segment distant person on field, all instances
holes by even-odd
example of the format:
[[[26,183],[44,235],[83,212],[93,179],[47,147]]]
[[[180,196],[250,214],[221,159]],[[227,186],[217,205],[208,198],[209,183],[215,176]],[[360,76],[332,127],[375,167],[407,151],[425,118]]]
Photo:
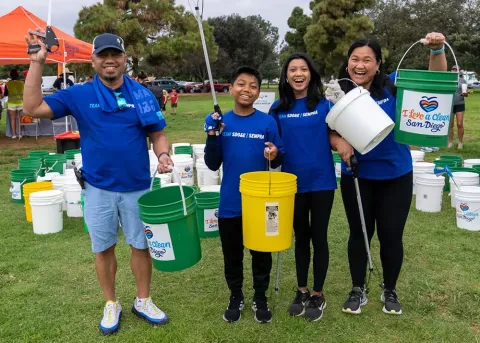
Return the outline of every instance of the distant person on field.
[[[64,88],[64,75],[63,70],[59,75],[58,77],[53,84],[54,91],[56,91],[60,90]],[[74,86],[74,85],[73,81],[68,77],[74,74],[68,70],[70,69],[66,68],[65,67],[65,72],[67,79],[66,88],[70,87]]]
[[[3,80],[0,80],[0,121],[2,117],[3,105],[4,92],[3,89],[4,89]]]
[[[231,293],[228,306],[223,315],[224,320],[231,323],[239,321],[245,304],[243,290],[243,269],[244,247],[243,243],[241,195],[239,191],[240,175],[244,173],[267,170],[267,160],[271,161],[272,168],[278,167],[281,163],[283,155],[283,144],[280,138],[275,120],[270,116],[254,108],[253,104],[258,98],[260,93],[261,79],[259,72],[252,68],[242,67],[233,74],[230,93],[234,99],[234,109],[222,116],[217,113],[207,115],[204,128],[207,133],[205,153],[205,162],[209,169],[215,171],[223,164],[224,175],[220,192],[220,200],[218,218],[218,224],[224,260],[224,270],[226,282]],[[255,320],[260,323],[272,322],[272,314],[268,306],[266,292],[269,286],[272,263],[272,253],[249,250],[252,257],[252,265],[254,294],[252,304]],[[220,133],[217,137],[216,130]]]
[[[172,114],[176,114],[176,110],[178,106],[178,93],[177,93],[175,88],[172,88],[172,92],[170,93],[169,94],[170,100],[171,102]]]
[[[123,39],[115,35],[107,33],[96,36],[93,42],[92,64],[97,73],[92,82],[61,90],[48,97],[42,98],[41,87],[41,77],[48,53],[43,42],[33,35],[26,39],[30,49],[40,46],[40,51],[30,51],[30,71],[27,77],[24,97],[26,113],[37,118],[58,119],[72,114],[77,120],[81,136],[82,161],[81,176],[84,181],[84,217],[88,227],[95,259],[97,276],[106,301],[100,325],[101,334],[107,335],[119,331],[122,308],[116,294],[115,287],[117,264],[115,249],[118,241],[119,221],[126,241],[131,251],[130,266],[135,277],[137,293],[131,310],[135,315],[153,325],[165,324],[168,320],[167,315],[155,305],[150,296],[150,288],[152,273],[152,264],[143,224],[139,215],[138,198],[149,191],[150,181],[149,156],[146,135],[153,141],[153,149],[158,159],[158,172],[163,173],[169,171],[173,163],[168,154],[169,146],[164,130],[166,123],[154,95],[124,74],[127,60]]]
[[[23,102],[24,82],[19,80],[19,74],[16,69],[12,69],[10,73],[11,80],[6,83],[4,96],[8,96],[7,109],[9,113],[11,130],[12,134],[11,138],[16,140],[17,136],[17,121],[23,109]],[[20,131],[20,126],[18,129],[18,138],[21,138]]]
[[[161,106],[161,110],[164,115],[166,114],[166,107],[169,97],[168,93],[165,89],[162,91],[162,95]]]
[[[460,72],[459,83],[454,98],[454,104],[450,121],[450,125],[449,138],[448,148],[452,148],[453,146],[454,131],[455,117],[456,117],[457,128],[458,132],[458,144],[457,148],[460,150],[463,149],[464,129],[465,98],[468,96],[469,92],[463,92],[462,85],[466,85],[467,83],[463,77],[463,72],[459,71],[458,66],[454,65],[451,69],[452,72]]]

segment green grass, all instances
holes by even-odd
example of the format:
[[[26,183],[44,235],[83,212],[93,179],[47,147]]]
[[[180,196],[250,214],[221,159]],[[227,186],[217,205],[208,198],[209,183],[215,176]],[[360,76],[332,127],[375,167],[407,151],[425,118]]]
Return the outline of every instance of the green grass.
[[[117,250],[118,264],[117,294],[124,308],[121,330],[116,336],[106,338],[99,336],[98,327],[104,302],[96,277],[89,236],[83,231],[81,219],[64,217],[64,230],[59,234],[43,236],[33,235],[31,223],[26,223],[23,206],[10,203],[10,170],[15,168],[17,161],[31,150],[45,148],[55,151],[54,142],[49,139],[35,140],[27,137],[28,145],[6,147],[3,119],[0,123],[0,272],[0,342],[299,342],[480,342],[480,313],[479,234],[457,229],[454,210],[450,206],[449,198],[445,195],[442,212],[429,214],[416,211],[413,202],[405,233],[405,260],[397,289],[405,312],[401,317],[386,316],[381,311],[379,280],[373,277],[369,303],[360,316],[345,315],[340,310],[350,287],[347,254],[348,229],[340,194],[337,190],[329,228],[330,266],[325,288],[328,305],[324,316],[320,322],[308,323],[300,318],[290,318],[285,311],[294,295],[295,275],[293,248],[281,254],[281,273],[280,294],[277,300],[271,293],[271,307],[275,307],[273,324],[257,325],[250,309],[252,290],[250,258],[246,252],[244,292],[247,298],[247,305],[241,321],[234,325],[225,324],[221,317],[228,300],[228,291],[224,280],[222,256],[219,239],[202,240],[203,259],[195,266],[179,273],[153,272],[152,298],[170,316],[170,323],[163,327],[153,328],[138,320],[129,310],[135,294],[135,283],[129,267],[129,250],[121,236]],[[189,141],[195,143],[205,141],[202,129],[205,114],[212,108],[212,100],[207,96],[180,97],[179,112],[175,117],[167,113],[168,124],[167,133],[171,142]],[[466,131],[465,148],[461,153],[464,158],[480,158],[480,92],[468,98],[465,125]],[[219,95],[219,103],[225,112],[234,105],[229,95]],[[378,243],[375,237],[372,249],[376,264],[379,268]],[[459,153],[453,149],[444,149],[440,153]],[[435,158],[439,153],[426,155],[429,160]]]

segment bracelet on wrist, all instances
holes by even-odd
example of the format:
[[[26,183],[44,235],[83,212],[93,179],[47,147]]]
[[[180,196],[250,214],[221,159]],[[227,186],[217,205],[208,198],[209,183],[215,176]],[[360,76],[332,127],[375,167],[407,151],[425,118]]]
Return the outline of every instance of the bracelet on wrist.
[[[445,50],[445,45],[443,45],[442,48],[436,50],[432,49],[431,48],[431,53],[435,55],[439,55],[443,53]]]
[[[169,152],[161,152],[158,156],[158,160],[159,160],[161,156],[165,154],[166,155],[169,157],[171,156],[167,153]]]

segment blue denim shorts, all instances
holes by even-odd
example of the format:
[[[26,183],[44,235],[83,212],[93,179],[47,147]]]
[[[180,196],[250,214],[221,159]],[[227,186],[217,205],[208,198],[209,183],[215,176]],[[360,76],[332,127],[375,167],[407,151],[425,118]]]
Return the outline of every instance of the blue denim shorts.
[[[144,227],[139,215],[139,210],[137,200],[149,190],[126,192],[115,192],[99,189],[85,182],[85,189],[83,190],[84,204],[84,218],[88,228],[92,243],[92,249],[95,254],[106,250],[118,242],[119,222],[121,225],[126,239],[126,243],[137,249],[147,249],[148,247],[144,231]]]

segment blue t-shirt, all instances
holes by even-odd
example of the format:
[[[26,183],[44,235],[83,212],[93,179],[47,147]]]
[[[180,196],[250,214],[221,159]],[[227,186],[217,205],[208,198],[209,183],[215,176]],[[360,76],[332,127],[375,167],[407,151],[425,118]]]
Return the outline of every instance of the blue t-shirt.
[[[116,92],[121,92],[127,103],[127,107],[119,111],[110,113],[102,111],[94,89],[93,81],[81,85],[77,85],[58,91],[44,99],[54,113],[54,120],[71,114],[77,121],[81,137],[82,165],[82,174],[88,183],[95,187],[105,190],[123,192],[143,190],[149,188],[150,182],[149,158],[146,134],[162,130],[166,126],[165,119],[160,120],[160,123],[143,127],[136,112],[134,102],[123,84]],[[156,112],[160,111],[158,104],[155,100]],[[114,98],[114,90],[108,89]]]
[[[326,116],[329,111],[331,104],[324,98],[320,100],[314,111],[309,111],[307,107],[307,98],[296,99],[293,109],[282,112],[269,111],[278,124],[281,137],[285,145],[285,154],[282,166],[282,171],[297,175],[297,181],[298,193],[302,193],[315,191],[334,190],[337,188],[333,158],[330,142],[328,135],[328,126],[326,122]],[[273,109],[277,104],[278,100],[272,106]]]
[[[210,169],[215,164],[219,167],[221,162],[223,162],[223,177],[221,186],[219,210],[219,218],[230,218],[242,216],[241,194],[239,190],[240,179],[240,175],[249,172],[268,170],[268,162],[264,156],[265,142],[271,142],[279,149],[279,156],[283,155],[283,144],[278,133],[277,125],[271,117],[260,111],[256,110],[251,115],[245,116],[240,116],[231,111],[227,112],[222,119],[225,127],[220,137],[208,136],[205,156],[205,160]]]
[[[355,155],[359,163],[358,170],[359,174],[359,178],[375,180],[382,180],[393,179],[404,175],[408,173],[413,169],[410,149],[408,145],[397,143],[394,138],[394,130],[392,130],[388,136],[378,145],[364,156],[355,151]],[[377,103],[389,116],[394,122],[396,119],[396,99],[385,87],[383,99],[373,98]],[[342,160],[342,172],[351,176],[351,172],[347,168],[347,164]],[[368,115],[368,113],[359,113],[359,115]],[[393,73],[390,77],[394,77]]]

